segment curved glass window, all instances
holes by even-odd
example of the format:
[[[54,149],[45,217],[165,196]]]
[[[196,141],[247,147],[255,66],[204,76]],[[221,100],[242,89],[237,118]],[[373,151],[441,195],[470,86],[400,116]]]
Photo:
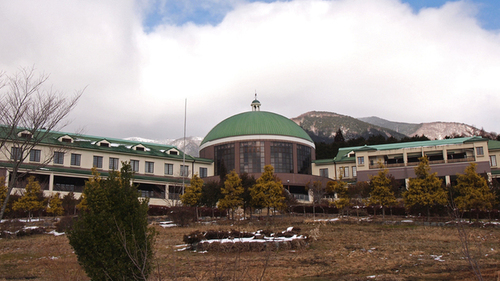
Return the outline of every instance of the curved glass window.
[[[294,173],[293,166],[293,144],[284,142],[272,142],[270,147],[271,153],[271,165],[273,166],[276,173]]]
[[[222,174],[227,174],[231,172],[231,171],[235,169],[235,154],[234,143],[229,143],[231,144],[226,144],[215,146],[214,151],[215,155],[215,174],[220,176]]]
[[[311,148],[307,146],[299,145],[297,145],[297,161],[298,173],[301,174],[311,174]]]
[[[265,158],[264,149],[264,142],[260,141],[254,141],[250,142],[240,142],[240,173],[259,173],[263,172]]]

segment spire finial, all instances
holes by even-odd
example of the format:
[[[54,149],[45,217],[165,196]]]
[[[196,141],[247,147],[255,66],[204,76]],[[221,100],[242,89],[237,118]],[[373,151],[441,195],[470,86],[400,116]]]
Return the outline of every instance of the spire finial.
[[[253,102],[251,103],[252,111],[260,111],[260,105],[261,105],[259,101],[257,99],[257,94],[255,89],[255,98]]]

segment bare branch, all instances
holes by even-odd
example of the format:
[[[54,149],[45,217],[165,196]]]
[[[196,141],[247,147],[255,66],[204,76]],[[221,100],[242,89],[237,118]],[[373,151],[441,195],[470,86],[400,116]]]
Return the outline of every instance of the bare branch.
[[[85,89],[75,92],[74,96],[68,97],[60,92],[53,90],[52,86],[46,86],[49,76],[43,73],[38,74],[35,68],[22,68],[15,74],[11,76],[0,73],[0,151],[10,162],[10,173],[7,196],[1,204],[0,219],[2,218],[11,192],[19,178],[24,172],[20,170],[21,166],[29,156],[30,151],[36,146],[44,142],[53,130],[59,130],[68,124],[64,120],[78,102]],[[49,163],[53,157],[48,156],[46,161],[39,164],[38,169]]]

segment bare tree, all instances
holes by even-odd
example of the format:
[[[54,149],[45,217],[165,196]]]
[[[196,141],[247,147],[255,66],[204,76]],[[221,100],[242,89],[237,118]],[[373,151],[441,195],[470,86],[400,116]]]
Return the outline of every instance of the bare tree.
[[[2,219],[11,193],[19,178],[23,177],[29,171],[25,169],[21,170],[22,164],[30,157],[33,148],[47,140],[52,131],[63,129],[68,123],[63,120],[76,105],[84,90],[77,91],[71,96],[67,96],[63,93],[56,91],[50,86],[46,85],[49,77],[45,74],[37,74],[34,67],[21,69],[15,74],[10,76],[0,72],[0,151],[7,160],[10,173],[6,198],[1,203],[0,219]],[[52,160],[53,155],[42,158],[36,168],[42,167]],[[38,155],[31,155],[34,158]]]

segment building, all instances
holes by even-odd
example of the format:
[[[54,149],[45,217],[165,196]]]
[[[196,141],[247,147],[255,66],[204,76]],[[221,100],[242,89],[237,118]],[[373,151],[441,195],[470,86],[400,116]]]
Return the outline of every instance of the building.
[[[260,177],[265,165],[273,165],[275,173],[287,189],[299,199],[310,200],[306,189],[306,185],[315,181],[320,181],[325,184],[330,179],[312,173],[312,163],[315,159],[315,145],[309,135],[299,126],[291,120],[279,114],[260,110],[261,103],[256,99],[251,103],[252,110],[232,116],[218,123],[203,139],[200,146],[200,157],[213,160],[214,164],[214,176],[208,179],[218,180],[218,176],[222,173],[227,173],[234,170],[239,174],[246,173],[256,178]]]
[[[436,172],[439,177],[443,178],[446,184],[452,183],[458,173],[464,173],[465,168],[472,162],[477,163],[477,173],[487,174],[490,179],[500,177],[500,167],[498,167],[496,159],[500,156],[500,142],[490,140],[480,137],[461,138],[423,141],[365,146],[340,148],[336,158],[318,160],[313,162],[313,174],[323,175],[335,179],[341,178],[348,181],[368,181],[370,177],[377,174],[381,163],[389,170],[389,174],[400,180],[407,180],[415,175],[414,168],[418,165],[420,157],[427,156],[431,167],[431,172]]]
[[[130,162],[134,173],[134,181],[143,197],[150,197],[150,205],[161,205],[166,206],[174,204],[179,197],[183,189],[183,182],[188,183],[193,174],[198,173],[202,178],[213,174],[213,161],[186,155],[174,146],[128,141],[124,140],[58,132],[50,132],[41,142],[29,151],[20,170],[36,177],[41,184],[45,194],[50,195],[57,192],[63,195],[73,191],[77,198],[81,195],[85,182],[91,175],[92,168],[96,168],[102,176],[107,176],[110,171],[120,169],[123,161]],[[25,130],[18,130],[17,135],[6,142],[0,155],[0,176],[8,177],[16,157],[24,157],[21,153],[21,146],[24,139],[31,139],[31,133]]]

